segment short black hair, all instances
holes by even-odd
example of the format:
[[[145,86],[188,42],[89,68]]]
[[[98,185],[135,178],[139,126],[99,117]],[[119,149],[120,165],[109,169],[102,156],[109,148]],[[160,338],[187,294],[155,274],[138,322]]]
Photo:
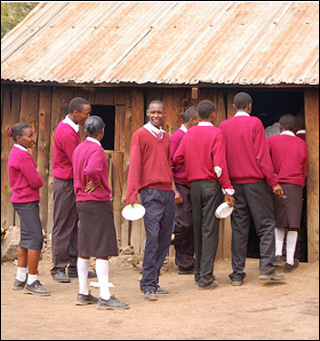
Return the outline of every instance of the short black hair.
[[[240,109],[245,109],[248,105],[252,103],[252,97],[248,94],[245,92],[239,92],[239,93],[235,95],[234,100],[234,104],[236,108],[242,110]]]
[[[200,118],[204,119],[208,119],[212,113],[216,111],[216,110],[215,106],[213,102],[209,100],[204,100],[200,102],[197,107]]]
[[[9,129],[8,134],[11,138],[12,137],[15,142],[16,142],[17,135],[18,136],[22,136],[23,134],[23,130],[27,128],[31,128],[31,126],[25,123],[17,123],[13,125],[12,128]]]
[[[69,103],[68,109],[70,114],[71,114],[75,111],[81,112],[82,110],[82,106],[88,104],[90,105],[90,103],[86,100],[84,98],[78,97],[74,97]]]
[[[160,100],[154,100],[150,102],[148,106],[148,110],[152,104],[157,104],[162,105],[163,109],[164,110],[165,110],[165,106],[163,102]]]
[[[279,122],[282,127],[286,130],[293,131],[296,129],[297,125],[297,120],[295,116],[291,114],[286,114],[281,116]]]
[[[184,113],[184,123],[185,123],[189,122],[191,118],[196,119],[198,114],[198,110],[196,106],[192,106],[188,108]]]
[[[98,115],[93,115],[88,118],[85,123],[85,129],[90,136],[97,136],[105,126],[105,124],[101,118],[102,117],[96,116]]]

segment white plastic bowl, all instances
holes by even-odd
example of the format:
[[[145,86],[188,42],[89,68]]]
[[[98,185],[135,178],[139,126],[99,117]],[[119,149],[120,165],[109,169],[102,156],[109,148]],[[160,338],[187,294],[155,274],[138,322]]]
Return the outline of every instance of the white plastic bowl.
[[[141,205],[136,203],[137,204],[132,205],[130,204],[124,207],[122,211],[122,215],[124,219],[132,221],[135,221],[140,219],[144,216],[145,212],[145,208]]]
[[[228,217],[232,214],[233,210],[233,207],[228,205],[225,201],[224,203],[220,204],[217,208],[215,212],[215,216],[219,219],[224,219]]]

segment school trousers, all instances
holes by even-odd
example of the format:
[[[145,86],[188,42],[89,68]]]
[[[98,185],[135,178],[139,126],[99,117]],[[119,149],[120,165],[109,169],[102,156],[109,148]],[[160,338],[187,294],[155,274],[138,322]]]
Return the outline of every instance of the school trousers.
[[[191,184],[191,197],[194,235],[195,259],[194,275],[196,283],[208,285],[216,278],[213,276],[214,270],[214,263],[218,247],[219,237],[219,221],[215,216],[215,210],[223,201],[223,195],[221,190],[220,183],[209,181],[193,181]]]
[[[260,259],[259,268],[260,274],[268,274],[274,271],[273,259],[274,255],[274,232],[275,224],[273,206],[271,191],[265,180],[262,180],[257,182],[244,184],[233,184],[235,191],[235,201],[234,210],[231,217],[232,233],[232,264],[233,272],[229,276],[232,281],[243,280],[247,274],[244,272],[246,259],[248,237],[250,226],[251,214],[253,219],[259,242]]]
[[[175,262],[179,269],[180,270],[192,270],[194,266],[194,252],[192,211],[191,197],[191,193],[190,186],[176,183],[176,187],[178,191],[181,195],[184,203],[176,205],[175,224],[174,228],[174,232],[175,238],[172,243],[175,248]]]
[[[74,193],[73,180],[65,180],[54,178],[53,181],[54,216],[53,218],[54,222],[52,233],[52,254],[53,268],[50,270],[52,275],[60,270],[64,270],[69,263],[69,267],[76,267],[77,261],[78,249],[77,245],[78,241],[78,217],[76,205],[76,197]]]
[[[142,203],[146,210],[144,217],[144,221],[146,236],[144,255],[142,270],[142,278],[140,282],[140,289],[145,292],[148,290],[155,292],[159,281],[160,270],[164,260],[169,250],[171,239],[172,226],[174,222],[175,212],[174,192],[149,188],[144,188],[140,192]]]

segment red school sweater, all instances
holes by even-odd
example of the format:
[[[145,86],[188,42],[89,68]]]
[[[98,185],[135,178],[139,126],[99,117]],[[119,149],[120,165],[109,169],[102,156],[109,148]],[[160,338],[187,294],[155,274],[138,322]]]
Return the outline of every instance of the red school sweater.
[[[235,116],[221,123],[219,128],[221,128],[224,134],[226,142],[226,156],[230,178],[232,183],[241,184],[258,182],[265,178],[269,186],[274,187],[277,185],[277,179],[274,173],[271,158],[268,149],[264,128],[261,121],[257,117],[246,115],[248,116],[244,116]]]
[[[305,186],[307,173],[308,152],[306,143],[298,137],[285,134],[274,136],[270,136],[267,140],[273,164],[274,170],[277,176],[279,182],[293,184],[301,186]]]
[[[133,135],[131,140],[129,170],[128,175],[126,199],[127,205],[137,201],[137,195],[143,188],[152,188],[162,190],[172,190],[172,184],[173,180],[172,171],[170,165],[169,137],[166,132],[161,140],[160,140],[155,137],[147,130],[143,127],[140,127]]]
[[[16,203],[26,203],[40,200],[39,189],[43,186],[44,182],[37,171],[35,162],[31,154],[26,150],[22,150],[18,147],[14,146],[11,151],[8,160],[8,167],[9,183],[12,190],[11,202]]]
[[[175,183],[186,185],[190,184],[190,183],[187,178],[187,176],[184,165],[182,164],[175,164],[173,161],[173,157],[180,144],[182,139],[185,135],[185,133],[182,129],[178,129],[177,131],[173,133],[169,140],[170,142],[170,156],[171,166]]]
[[[108,164],[102,147],[98,143],[87,140],[85,140],[74,150],[73,157],[73,167],[74,189],[76,196],[76,201],[110,201],[111,191],[108,181]],[[85,191],[86,184],[90,181],[94,184],[102,183],[103,187],[99,187],[89,194]]]
[[[57,126],[54,138],[52,167],[53,176],[60,179],[67,180],[73,180],[72,155],[75,149],[81,142],[81,138],[80,133],[78,133],[68,124],[61,121]]]
[[[184,164],[185,166],[187,177],[190,182],[199,180],[203,180],[219,182],[222,188],[227,189],[232,189],[233,187],[230,182],[225,155],[225,141],[221,130],[213,126],[195,126],[189,129],[182,140],[172,160],[177,164]],[[221,176],[218,177],[215,170],[215,167],[219,167],[222,171]]]

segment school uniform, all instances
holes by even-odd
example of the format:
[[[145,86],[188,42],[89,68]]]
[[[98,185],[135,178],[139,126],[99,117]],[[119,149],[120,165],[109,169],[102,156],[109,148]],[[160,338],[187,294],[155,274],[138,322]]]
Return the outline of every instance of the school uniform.
[[[77,255],[77,231],[78,218],[76,206],[75,197],[73,186],[73,178],[72,155],[76,147],[80,144],[81,140],[79,129],[79,125],[74,123],[67,115],[57,126],[54,137],[52,168],[53,174],[53,188],[54,210],[52,237],[52,255],[53,267],[50,274],[54,275],[57,271],[64,270],[69,263],[70,267],[76,267]]]
[[[76,201],[80,222],[78,237],[78,253],[79,257],[88,257],[105,258],[118,255],[117,241],[114,223],[112,206],[110,202],[111,192],[108,181],[108,166],[103,149],[99,141],[89,137],[76,148],[73,154],[73,163],[74,189],[76,196]],[[85,191],[86,184],[91,181],[94,184],[101,183],[103,187],[99,187],[89,194]]]
[[[211,284],[214,280],[213,271],[214,262],[218,246],[219,232],[219,221],[215,216],[215,211],[218,206],[223,200],[223,196],[221,188],[233,195],[233,188],[230,182],[228,172],[225,155],[225,141],[221,130],[215,127],[210,122],[201,122],[196,126],[190,128],[182,140],[173,158],[174,164],[184,164],[187,177],[191,184],[191,195],[195,252],[196,256],[194,272],[195,272],[195,280],[201,286],[206,286]]]
[[[18,144],[14,144],[8,159],[8,167],[9,183],[12,190],[12,195],[10,199],[20,218],[20,233],[21,231],[19,246],[26,249],[41,250],[43,241],[42,227],[39,215],[39,202],[40,198],[39,189],[43,186],[44,182],[37,171],[35,162],[32,156],[26,148]]]
[[[271,137],[267,139],[274,170],[277,175],[278,181],[282,187],[286,196],[289,198],[283,199],[273,195],[274,209],[275,213],[276,225],[279,228],[285,228],[289,227],[294,228],[300,228],[303,199],[303,189],[306,183],[308,154],[306,143],[301,139],[296,136],[292,131],[283,131],[280,135]]]
[[[180,271],[185,271],[192,270],[194,266],[194,250],[193,233],[192,210],[190,186],[185,170],[184,165],[176,165],[173,161],[173,157],[185,134],[188,131],[184,124],[170,137],[170,150],[171,166],[176,187],[183,199],[183,203],[176,205],[176,209],[174,229],[174,234],[175,238],[172,242],[175,248],[175,262]]]
[[[275,225],[272,200],[269,186],[273,187],[277,185],[277,180],[273,171],[273,167],[267,145],[264,129],[261,121],[256,117],[250,116],[247,112],[238,111],[235,116],[221,123],[219,127],[221,128],[224,134],[226,142],[226,154],[229,173],[231,181],[235,189],[235,203],[234,210],[231,217],[232,231],[232,261],[233,273],[229,275],[232,281],[242,281],[246,275],[244,271],[247,249],[247,242],[250,225],[250,217],[252,214],[257,234],[260,239],[260,275],[267,275],[274,272],[273,258],[274,254],[273,232]]]
[[[140,282],[141,291],[156,291],[159,280],[160,269],[167,254],[170,246],[172,228],[174,221],[175,210],[174,193],[172,189],[173,178],[170,163],[169,140],[168,134],[163,130],[155,127],[149,122],[134,133],[131,140],[130,153],[130,159],[128,177],[126,200],[127,204],[136,203],[138,193],[140,193],[142,204],[146,210],[144,217],[144,222],[146,233],[146,238],[142,271],[142,278]]]

